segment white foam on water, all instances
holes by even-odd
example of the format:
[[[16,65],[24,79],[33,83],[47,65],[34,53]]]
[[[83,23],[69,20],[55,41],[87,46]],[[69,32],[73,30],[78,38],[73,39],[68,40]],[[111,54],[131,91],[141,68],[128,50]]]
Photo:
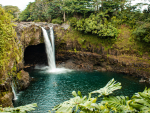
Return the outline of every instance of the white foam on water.
[[[74,70],[63,68],[57,68],[53,69],[52,70],[50,69],[47,70],[44,72],[49,73],[59,74],[63,73],[72,72]]]
[[[72,72],[74,70],[65,68],[61,67],[63,68],[58,68],[50,69],[49,66],[41,65],[37,65],[36,64],[35,69],[39,70],[43,73],[48,73],[59,74],[63,73]]]

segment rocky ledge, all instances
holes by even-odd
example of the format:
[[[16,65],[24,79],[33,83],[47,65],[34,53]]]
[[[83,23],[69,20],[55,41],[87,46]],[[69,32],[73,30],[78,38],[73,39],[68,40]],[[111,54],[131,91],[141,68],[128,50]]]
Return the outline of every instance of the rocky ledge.
[[[65,67],[71,69],[82,70],[87,71],[91,71],[95,70],[100,71],[109,71],[114,72],[123,73],[136,77],[141,78],[146,81],[140,81],[143,82],[149,82],[150,75],[149,68],[150,70],[150,65],[143,62],[136,63],[130,63],[122,61],[119,57],[111,56],[107,57],[109,56],[101,55],[96,53],[86,52],[63,51],[59,51],[56,56],[57,62],[57,66],[60,67]]]

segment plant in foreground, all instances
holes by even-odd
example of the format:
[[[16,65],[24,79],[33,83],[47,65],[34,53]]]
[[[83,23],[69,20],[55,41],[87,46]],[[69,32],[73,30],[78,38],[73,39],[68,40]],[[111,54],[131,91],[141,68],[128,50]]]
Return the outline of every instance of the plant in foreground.
[[[114,78],[107,83],[105,87],[101,88],[100,89],[89,93],[88,99],[86,96],[82,97],[82,95],[80,91],[78,91],[78,95],[74,90],[72,93],[74,97],[69,100],[62,103],[54,107],[53,110],[57,113],[77,113],[75,112],[82,113],[116,113],[114,112],[121,113],[127,113],[132,112],[132,113],[136,112],[145,113],[149,113],[150,111],[150,88],[148,89],[146,88],[143,92],[139,92],[134,95],[130,100],[128,96],[110,96],[111,93],[116,90],[121,89],[121,83],[114,81]],[[98,93],[99,95],[96,97],[92,97],[93,92],[94,93]],[[99,98],[102,100],[99,102],[97,102],[98,97]]]
[[[145,88],[146,89],[142,92],[139,92],[134,94],[130,100],[128,96],[109,96],[116,90],[121,89],[121,83],[117,82],[113,79],[107,83],[105,87],[101,88],[98,90],[91,92],[90,92],[88,97],[86,96],[83,97],[80,91],[79,90],[77,94],[74,90],[71,94],[75,97],[69,100],[62,103],[54,107],[53,110],[54,111],[57,113],[138,113],[136,112],[143,113],[150,113],[150,87],[149,89]],[[31,104],[14,108],[8,108],[10,107],[4,108],[0,107],[0,112],[11,113],[26,113],[27,111],[31,111],[36,109],[33,107],[37,107],[37,105],[38,104],[34,103],[32,104]],[[93,92],[94,93],[98,93],[99,95],[96,97],[92,97]],[[99,97],[101,100],[102,101],[98,102],[97,101]]]
[[[33,107],[37,107],[37,104],[35,103],[32,104],[29,104],[27,105],[14,108],[7,107],[5,108],[0,107],[0,112],[1,112],[4,113],[2,112],[7,113],[26,113],[27,111],[31,111],[36,109]]]

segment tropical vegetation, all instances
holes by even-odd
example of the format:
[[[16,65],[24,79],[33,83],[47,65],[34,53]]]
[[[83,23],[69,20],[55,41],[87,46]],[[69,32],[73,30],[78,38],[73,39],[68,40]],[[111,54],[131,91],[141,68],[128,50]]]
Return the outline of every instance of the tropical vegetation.
[[[123,95],[117,96],[113,96],[111,95],[114,91],[122,88],[121,85],[121,83],[117,82],[113,79],[112,78],[104,87],[99,89],[100,90],[93,91],[89,93],[88,97],[86,96],[82,96],[81,92],[79,90],[77,94],[74,90],[71,94],[75,97],[69,100],[62,103],[56,106],[53,110],[57,113],[78,113],[76,112],[85,113],[138,113],[136,112],[143,113],[149,113],[150,111],[150,87],[149,89],[145,88],[146,89],[142,92],[139,92],[134,94],[130,100],[128,96],[121,96]],[[94,96],[94,97],[91,95],[96,93],[99,96]]]
[[[26,112],[35,110],[35,107],[37,107],[37,104],[35,103],[31,104],[29,104],[24,106],[20,106],[15,108],[7,107],[4,108],[0,107],[0,112],[5,113],[26,113]]]
[[[10,74],[11,72],[11,74],[16,71],[16,67],[15,67],[11,69],[9,70],[11,71],[7,71],[9,68],[9,64],[11,61],[18,62],[22,60],[22,55],[20,54],[22,50],[19,47],[19,43],[17,46],[16,33],[14,27],[16,25],[11,22],[12,20],[12,15],[6,12],[5,11],[1,6],[0,9],[0,15],[1,13],[0,18],[0,77],[1,79],[3,75],[9,76]],[[1,81],[0,81],[1,84],[3,82]]]
[[[148,45],[150,43],[149,24],[150,13],[150,9],[149,5],[145,10],[141,11],[139,7],[149,4],[143,4],[141,3],[134,5],[131,6],[131,1],[127,0],[96,0],[43,0],[35,0],[35,2],[30,2],[25,10],[20,14],[19,19],[21,21],[36,21],[34,22],[42,21],[51,22],[61,24],[64,22],[69,22],[73,28],[74,27],[77,30],[86,33],[91,33],[91,34],[99,36],[101,38],[117,38],[118,35],[120,31],[118,30],[119,26],[123,24],[129,26],[136,41],[138,41]]]

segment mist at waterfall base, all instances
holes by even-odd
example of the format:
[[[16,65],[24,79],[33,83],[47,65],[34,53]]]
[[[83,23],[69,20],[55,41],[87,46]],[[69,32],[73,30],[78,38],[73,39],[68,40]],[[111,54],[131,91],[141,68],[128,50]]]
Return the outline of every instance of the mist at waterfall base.
[[[71,71],[66,73],[51,73],[37,70],[33,70],[33,71],[29,73],[31,77],[34,77],[34,81],[32,81],[29,87],[24,91],[20,92],[17,100],[14,100],[14,107],[20,106],[33,103],[37,103],[39,105],[38,106],[35,111],[31,111],[34,113],[47,113],[49,109],[50,110],[55,106],[73,97],[72,95],[72,91],[81,91],[82,95],[87,95],[88,97],[88,93],[92,91],[97,90],[103,87],[107,84],[107,82],[113,78],[118,82],[121,82],[122,88],[122,89],[116,91],[111,95],[120,95],[129,96],[131,97],[134,93],[143,91],[145,88],[145,86],[150,87],[148,84],[143,83],[139,83],[137,79],[131,77],[123,74],[121,74],[110,72],[99,72],[95,71],[91,72],[75,71]]]

